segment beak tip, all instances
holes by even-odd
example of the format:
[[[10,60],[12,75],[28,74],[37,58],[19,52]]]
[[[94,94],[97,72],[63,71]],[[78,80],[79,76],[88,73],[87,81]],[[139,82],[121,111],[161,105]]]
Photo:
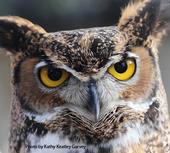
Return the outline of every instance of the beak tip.
[[[95,116],[96,122],[99,118],[100,110],[100,105],[99,96],[97,91],[96,84],[94,82],[90,82],[89,87],[89,96],[90,94],[89,99],[89,106],[91,110]]]
[[[99,113],[96,113],[95,120],[98,121],[99,117]]]

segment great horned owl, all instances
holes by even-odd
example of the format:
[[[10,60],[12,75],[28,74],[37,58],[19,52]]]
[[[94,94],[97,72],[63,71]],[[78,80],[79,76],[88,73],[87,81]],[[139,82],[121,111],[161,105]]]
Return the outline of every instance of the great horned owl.
[[[81,153],[166,153],[170,152],[170,127],[167,106],[166,96],[161,78],[158,61],[158,52],[157,48],[160,41],[165,32],[165,22],[161,20],[159,11],[160,3],[158,0],[134,0],[122,11],[122,15],[117,25],[115,26],[85,29],[52,33],[48,33],[42,28],[22,18],[11,16],[0,17],[0,45],[7,50],[11,58],[12,83],[11,123],[9,149],[10,153]]]

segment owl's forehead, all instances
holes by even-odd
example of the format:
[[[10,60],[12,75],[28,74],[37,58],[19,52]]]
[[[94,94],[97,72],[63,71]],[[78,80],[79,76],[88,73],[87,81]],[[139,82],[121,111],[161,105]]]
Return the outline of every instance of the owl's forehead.
[[[101,28],[94,28],[84,29],[69,31],[64,31],[60,32],[52,33],[52,37],[58,42],[55,43],[53,42],[52,48],[46,52],[48,57],[54,62],[59,62],[63,63],[69,67],[70,67],[78,72],[89,72],[93,69],[100,69],[100,68],[105,66],[109,61],[111,57],[115,55],[117,53],[123,52],[125,51],[125,47],[126,41],[125,36],[115,27],[103,27]]]

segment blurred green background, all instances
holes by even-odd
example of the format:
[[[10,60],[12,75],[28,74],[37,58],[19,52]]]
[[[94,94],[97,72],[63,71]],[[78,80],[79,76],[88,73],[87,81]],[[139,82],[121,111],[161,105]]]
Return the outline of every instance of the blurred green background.
[[[22,0],[0,0],[0,15],[17,15],[28,19],[35,23],[40,25],[46,29],[47,31],[52,32],[62,30],[67,30],[81,28],[85,28],[97,26],[108,26],[116,24],[118,20],[120,15],[120,11],[128,2],[128,0],[67,0]],[[8,57],[0,51],[0,152],[7,153],[7,144],[9,128],[10,104],[10,62]],[[170,74],[170,66],[169,68],[170,60],[170,39],[166,38],[163,42],[160,48],[160,65],[162,72],[163,80],[167,91],[168,99],[170,99],[170,78],[169,80]]]

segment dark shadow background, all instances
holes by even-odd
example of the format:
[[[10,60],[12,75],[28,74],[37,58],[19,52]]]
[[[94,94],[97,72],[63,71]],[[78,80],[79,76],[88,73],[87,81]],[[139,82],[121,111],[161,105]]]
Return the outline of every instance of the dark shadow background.
[[[5,0],[3,1],[1,0],[0,5],[0,15],[18,15],[22,17],[26,18],[42,26],[48,31],[54,31],[63,30],[92,27],[97,26],[101,26],[112,25],[118,21],[120,14],[120,9],[124,7],[127,3],[130,0],[47,0],[30,0],[26,1],[22,0]]]
[[[35,23],[40,25],[48,31],[53,32],[61,30],[68,30],[80,28],[83,28],[114,25],[117,23],[120,16],[121,8],[125,7],[129,0],[0,0],[0,16],[5,15],[15,15],[23,17],[28,19]],[[0,53],[0,152],[7,153],[7,143],[9,127],[10,97],[10,65],[9,58],[3,54]],[[167,91],[168,99],[170,99],[170,84],[169,80],[170,74],[170,66],[169,68],[170,63],[169,58],[170,60],[170,46],[169,42],[170,39],[166,38],[163,43],[160,49],[160,64],[162,72],[164,83]],[[169,2],[170,4],[170,0],[163,0]]]

